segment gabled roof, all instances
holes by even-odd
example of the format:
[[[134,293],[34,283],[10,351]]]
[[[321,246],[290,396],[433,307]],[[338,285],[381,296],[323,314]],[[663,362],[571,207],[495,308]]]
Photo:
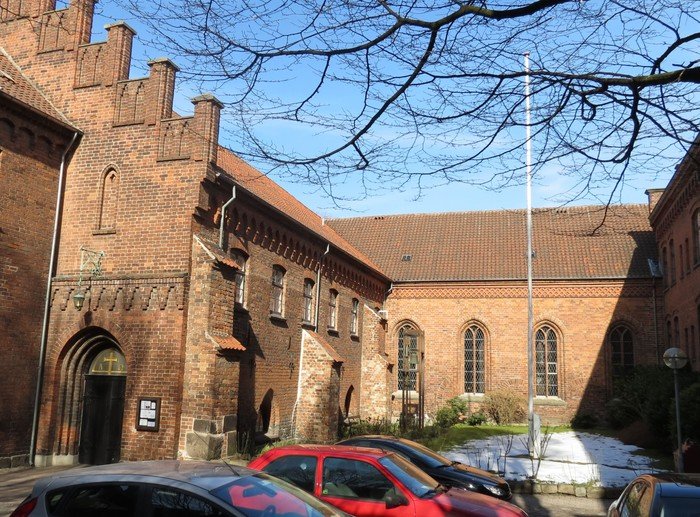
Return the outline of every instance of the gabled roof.
[[[387,276],[378,265],[364,253],[355,247],[324,222],[322,218],[304,205],[263,173],[257,170],[230,151],[219,146],[217,165],[231,177],[237,185],[265,203],[275,208],[284,216],[292,220],[331,245],[363,264],[383,277]]]
[[[526,210],[500,210],[492,211],[398,215],[340,219],[330,219],[328,224],[379,264],[394,282],[429,281],[520,280],[527,277],[526,254]],[[648,219],[647,205],[618,205],[610,207],[605,217],[605,207],[595,206],[538,209],[533,211],[533,250],[536,256],[533,262],[534,278],[543,279],[650,278],[648,259],[656,259],[656,245]]]
[[[74,129],[73,125],[50,101],[33,82],[24,75],[19,67],[1,46],[0,48],[0,96],[5,96],[33,111],[45,116],[63,125]]]

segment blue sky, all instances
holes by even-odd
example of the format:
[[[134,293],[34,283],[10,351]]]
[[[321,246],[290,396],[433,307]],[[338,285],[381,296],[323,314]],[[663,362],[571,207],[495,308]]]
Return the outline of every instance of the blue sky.
[[[276,176],[273,171],[270,176],[310,208],[325,217],[346,217],[351,216],[477,210],[489,210],[522,208],[526,206],[525,188],[522,184],[496,191],[482,189],[469,185],[456,183],[425,189],[420,193],[414,189],[400,191],[395,188],[380,190],[370,197],[346,203],[341,208],[322,192],[312,186]],[[147,74],[149,60],[160,56],[159,51],[149,47],[142,42],[149,36],[147,29],[128,13],[122,10],[112,2],[97,3],[95,22],[93,30],[93,41],[105,40],[104,25],[123,19],[138,32],[134,44],[131,77],[143,76]],[[533,207],[560,205],[564,200],[571,198],[571,193],[575,186],[569,178],[562,176],[554,166],[548,166],[535,176],[533,188]],[[644,191],[648,188],[665,187],[673,172],[671,168],[659,177],[636,177],[627,181],[613,201],[629,203],[646,203]],[[178,82],[174,109],[182,114],[192,113],[192,103],[188,100],[202,92],[192,90],[189,85]],[[304,145],[304,137],[280,130],[278,139],[284,139],[286,146]],[[595,204],[607,202],[607,192],[603,191],[598,199],[591,194],[576,200],[573,204]],[[220,138],[223,145],[227,145],[227,135],[237,130],[224,119]],[[341,195],[353,196],[356,186],[350,181],[335,190]],[[524,143],[524,135],[511,134],[514,140],[521,139]],[[251,163],[264,172],[268,172],[263,165]],[[167,56],[177,63],[179,56]],[[525,149],[523,144],[523,162],[525,158]],[[538,146],[535,139],[533,146]],[[533,103],[538,102],[535,96]]]

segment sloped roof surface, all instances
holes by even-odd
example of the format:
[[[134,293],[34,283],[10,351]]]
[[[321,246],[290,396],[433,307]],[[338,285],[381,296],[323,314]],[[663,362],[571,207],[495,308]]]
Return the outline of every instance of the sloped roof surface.
[[[0,95],[5,95],[11,97],[16,101],[48,117],[58,121],[66,125],[72,126],[71,122],[57,109],[53,106],[46,96],[23,74],[21,70],[12,60],[2,47],[0,47]]]
[[[341,250],[380,274],[385,275],[381,268],[365,254],[356,248],[334,230],[323,222],[322,218],[304,205],[263,173],[257,170],[230,151],[219,146],[217,165],[232,177],[238,185],[277,209],[291,219],[320,236],[334,247]]]
[[[526,210],[501,210],[492,211],[382,216],[328,220],[328,224],[379,264],[385,273],[395,281],[425,281],[525,279],[527,275],[526,252]],[[650,278],[648,258],[656,259],[656,245],[648,219],[648,207],[644,205],[612,205],[604,219],[605,208],[600,206],[573,207],[533,210],[533,250],[536,256],[533,262],[533,277],[543,279]]]

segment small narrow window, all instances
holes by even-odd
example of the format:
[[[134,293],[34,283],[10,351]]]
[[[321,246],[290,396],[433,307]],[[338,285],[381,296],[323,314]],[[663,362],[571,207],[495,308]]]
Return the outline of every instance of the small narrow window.
[[[680,348],[680,329],[679,318],[675,316],[674,321],[674,339],[673,346]]]
[[[685,275],[684,260],[684,247],[682,243],[679,246],[679,250],[680,278],[683,279]]]
[[[329,292],[329,305],[328,326],[329,330],[337,330],[337,316],[338,292],[332,288]]]
[[[694,252],[694,264],[700,264],[700,208],[694,211],[693,220],[693,230]]]
[[[270,312],[274,316],[282,317],[284,313],[284,290],[285,270],[279,266],[273,266],[272,275],[272,288]]]
[[[100,230],[114,230],[116,225],[116,218],[118,206],[119,188],[120,181],[118,173],[114,168],[110,168],[104,173],[102,178],[101,193],[99,224],[98,226]]]
[[[676,283],[676,264],[675,247],[674,242],[672,239],[669,244],[670,280],[670,284],[673,285]]]
[[[686,237],[685,242],[685,264],[686,274],[690,274],[691,270],[690,255],[690,248],[689,241]]]
[[[358,335],[359,327],[359,300],[353,297],[352,303],[351,316],[351,320],[350,333],[354,336]]]
[[[246,282],[248,263],[248,259],[246,255],[239,250],[232,250],[231,253],[232,257],[238,268],[235,273],[235,284],[236,288],[235,299],[235,303],[244,308],[246,304]]]
[[[667,252],[667,248],[663,246],[662,253],[662,265],[663,283],[666,288],[669,284],[669,278],[668,276],[669,272],[668,267]]]
[[[310,279],[304,279],[303,296],[303,313],[302,318],[303,322],[308,324],[312,323],[313,315],[313,303],[314,285],[314,281]]]

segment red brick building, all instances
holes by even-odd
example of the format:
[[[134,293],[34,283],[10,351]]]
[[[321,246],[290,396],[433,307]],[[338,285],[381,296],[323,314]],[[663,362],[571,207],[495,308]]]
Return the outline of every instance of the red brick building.
[[[415,359],[397,360],[397,374],[393,380],[394,412],[398,411],[404,385],[418,391],[421,370],[426,412],[431,413],[449,398],[460,395],[477,404],[491,391],[508,390],[527,397],[527,292],[525,214],[524,210],[406,215],[334,220],[328,223],[375,260],[394,282],[386,303],[389,322],[387,341],[388,356],[399,358],[407,347],[416,349]],[[647,261],[656,259],[655,241],[649,227],[647,206],[638,205],[613,206],[606,214],[604,207],[577,207],[535,210],[533,214],[535,355],[535,411],[548,420],[568,421],[577,411],[600,415],[611,392],[613,377],[635,364],[656,363],[661,349],[662,301]],[[405,341],[406,331],[416,332],[419,339]]]
[[[476,403],[494,389],[526,392],[526,325],[524,219],[522,211],[400,216],[324,221],[264,175],[218,145],[220,103],[211,95],[196,96],[192,116],[172,112],[177,67],[167,59],[153,60],[147,77],[129,78],[133,30],[123,22],[110,25],[106,42],[90,42],[94,0],[72,0],[68,8],[56,10],[53,0],[0,0],[0,244],[1,358],[15,370],[29,373],[0,379],[2,401],[0,461],[19,463],[33,457],[38,465],[105,462],[182,456],[208,458],[230,455],[250,441],[283,437],[331,441],[345,417],[397,418],[404,387],[412,403],[420,391],[428,416],[449,397],[463,395]],[[566,420],[578,411],[598,412],[610,392],[612,376],[635,364],[656,362],[663,348],[664,304],[647,260],[657,258],[645,206],[614,207],[604,218],[599,207],[538,211],[535,216],[535,311],[537,324],[538,412],[551,419]],[[56,198],[62,202],[55,271],[48,270]],[[43,372],[36,435],[31,434],[38,369]],[[43,340],[41,305],[51,276],[47,332]],[[59,190],[59,171],[65,170],[65,186]],[[74,134],[78,143],[67,153]]]
[[[656,202],[650,216],[660,251],[660,259],[663,272],[664,306],[663,321],[667,345],[681,348],[688,355],[691,367],[695,371],[700,370],[700,163],[700,139],[698,139],[676,169],[675,173],[665,190],[653,190],[648,193]]]

